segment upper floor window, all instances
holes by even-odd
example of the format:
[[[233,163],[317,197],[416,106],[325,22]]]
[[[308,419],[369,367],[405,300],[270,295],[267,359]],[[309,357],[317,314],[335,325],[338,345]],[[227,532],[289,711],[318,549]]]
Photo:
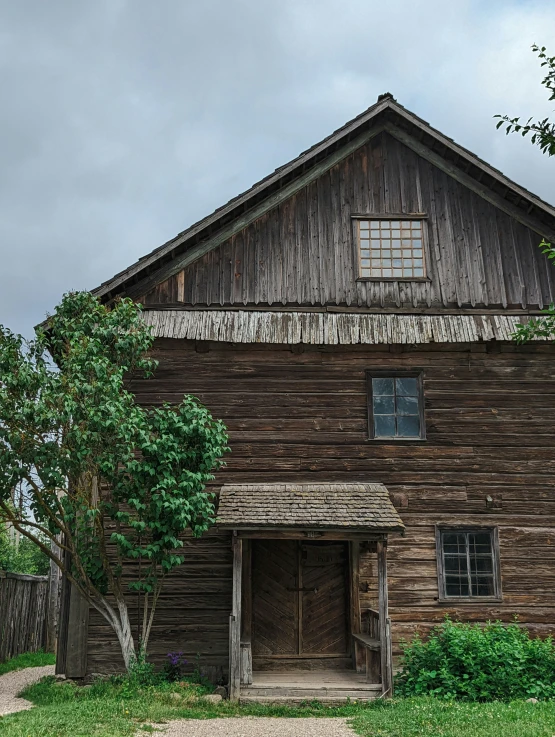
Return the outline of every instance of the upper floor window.
[[[422,219],[396,219],[392,218],[367,219],[361,218],[356,220],[359,267],[359,278],[412,280],[425,278],[424,224]]]
[[[479,599],[500,597],[499,548],[496,528],[457,529],[439,527],[437,531],[439,589],[440,599],[458,598]]]
[[[369,391],[369,414],[370,434],[373,439],[409,440],[421,440],[425,438],[422,378],[420,374],[412,374],[404,372],[396,374],[368,371]]]

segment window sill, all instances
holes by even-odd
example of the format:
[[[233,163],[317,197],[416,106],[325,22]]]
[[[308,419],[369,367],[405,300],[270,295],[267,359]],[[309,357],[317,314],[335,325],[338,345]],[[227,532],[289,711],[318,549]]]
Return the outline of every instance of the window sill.
[[[491,604],[495,603],[499,604],[503,603],[503,599],[499,597],[487,597],[448,597],[444,598],[440,597],[437,598],[437,603],[442,605],[455,604],[482,604],[486,603]]]
[[[356,280],[358,282],[430,282],[433,280],[428,277],[357,277]]]
[[[372,443],[389,445],[396,444],[421,444],[427,442],[427,438],[379,438],[369,437],[366,441]]]

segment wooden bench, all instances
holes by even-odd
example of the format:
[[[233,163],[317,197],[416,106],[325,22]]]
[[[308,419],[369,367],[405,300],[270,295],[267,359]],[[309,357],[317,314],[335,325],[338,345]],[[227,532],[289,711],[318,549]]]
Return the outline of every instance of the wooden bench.
[[[381,683],[380,665],[381,661],[381,643],[379,637],[379,613],[371,609],[367,609],[361,613],[361,633],[353,633],[353,639],[355,647],[355,660],[358,648],[364,648],[365,658],[366,681],[369,683]]]
[[[361,634],[354,634],[353,637],[355,641],[359,643],[367,649],[371,651],[380,651],[381,645],[379,639],[373,638],[368,635],[360,633]]]

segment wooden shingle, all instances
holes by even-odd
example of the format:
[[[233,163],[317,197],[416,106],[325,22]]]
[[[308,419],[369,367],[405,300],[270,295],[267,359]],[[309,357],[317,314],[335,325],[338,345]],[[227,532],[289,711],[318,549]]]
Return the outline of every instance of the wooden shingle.
[[[217,523],[222,527],[237,528],[273,528],[346,529],[380,532],[401,531],[405,527],[391,501],[386,486],[378,483],[314,483],[278,484],[261,484],[225,485],[221,488]]]
[[[496,340],[509,341],[518,324],[526,321],[526,316],[484,314],[458,315],[354,314],[312,313],[307,312],[243,310],[228,312],[224,310],[147,310],[143,311],[143,320],[152,327],[155,337],[165,338],[214,341],[234,343],[303,344],[394,344],[463,343]]]

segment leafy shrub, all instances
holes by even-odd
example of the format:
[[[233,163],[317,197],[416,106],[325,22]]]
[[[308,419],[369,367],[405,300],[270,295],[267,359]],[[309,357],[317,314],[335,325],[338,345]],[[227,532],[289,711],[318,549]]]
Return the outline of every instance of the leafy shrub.
[[[141,646],[136,657],[132,659],[128,670],[125,676],[125,681],[133,686],[141,686],[154,685],[160,681],[160,677],[156,672],[153,664],[147,661],[147,654],[143,647]]]
[[[144,687],[158,686],[164,679],[162,674],[156,672],[154,665],[147,660],[147,656],[144,648],[140,647],[137,656],[132,659],[128,670],[124,673],[113,675],[106,679],[101,678],[95,682],[100,688],[114,686],[120,688],[120,695],[125,698],[132,698],[138,690]]]
[[[517,622],[507,625],[498,621],[484,625],[456,623],[447,618],[442,624],[434,628],[425,642],[418,635],[410,642],[403,645],[402,669],[395,679],[396,692],[403,696],[430,695],[442,698],[469,701],[509,700],[526,698],[549,699],[555,697],[555,646],[552,639],[531,638],[527,630],[521,628]]]
[[[137,655],[132,661],[128,670],[124,673],[112,675],[107,678],[102,677],[96,680],[93,685],[95,692],[101,693],[104,689],[108,693],[112,693],[115,688],[121,698],[133,698],[139,693],[143,693],[145,689],[162,690],[176,687],[193,689],[199,687],[199,693],[209,692],[213,691],[213,685],[200,669],[200,654],[195,658],[194,667],[191,672],[191,665],[182,652],[172,652],[167,654],[167,659],[162,668],[158,671],[152,663],[148,661],[146,652],[142,646]]]

